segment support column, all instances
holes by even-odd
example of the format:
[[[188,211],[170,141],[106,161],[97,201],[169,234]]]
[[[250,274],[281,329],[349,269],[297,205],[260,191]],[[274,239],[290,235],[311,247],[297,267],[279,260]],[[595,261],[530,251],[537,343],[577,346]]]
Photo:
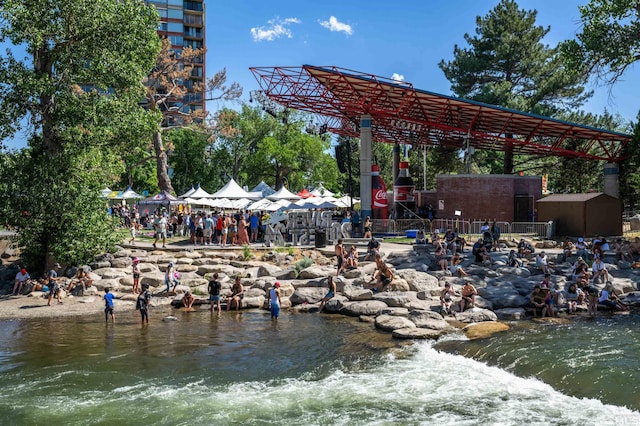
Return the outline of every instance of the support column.
[[[604,193],[614,197],[619,198],[619,167],[617,163],[604,163],[604,177],[603,181]]]
[[[372,118],[368,115],[363,115],[360,119],[360,186],[361,208],[361,218],[368,216],[372,217],[372,180],[371,176],[372,156],[372,139],[371,124]]]

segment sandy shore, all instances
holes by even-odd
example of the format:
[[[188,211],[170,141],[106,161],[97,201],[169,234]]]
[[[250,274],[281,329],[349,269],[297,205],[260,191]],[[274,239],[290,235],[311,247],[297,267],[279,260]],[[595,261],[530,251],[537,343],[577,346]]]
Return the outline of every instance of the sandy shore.
[[[92,315],[96,313],[103,312],[104,307],[104,303],[102,299],[96,296],[85,297],[81,298],[69,297],[63,299],[63,303],[59,305],[55,298],[52,302],[51,306],[48,306],[46,298],[33,295],[25,296],[3,296],[0,300],[0,320],[13,319],[36,318],[50,318],[70,316]],[[134,309],[134,303],[129,301],[117,301],[116,311],[128,311]]]

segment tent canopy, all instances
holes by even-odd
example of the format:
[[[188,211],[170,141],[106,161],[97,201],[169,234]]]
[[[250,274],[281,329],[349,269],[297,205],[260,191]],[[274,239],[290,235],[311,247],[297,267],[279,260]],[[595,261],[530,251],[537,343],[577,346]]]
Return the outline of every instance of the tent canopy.
[[[267,197],[268,199],[273,200],[278,200],[282,199],[287,200],[300,200],[301,196],[291,193],[286,187],[282,186],[278,191]]]
[[[203,189],[198,185],[197,189],[192,193],[188,197],[194,199],[206,198],[210,198],[213,196]]]
[[[311,197],[313,197],[313,193],[312,195],[306,188],[304,188],[299,192],[297,194],[300,198],[305,199]]]
[[[211,195],[211,197],[216,198],[239,199],[245,198],[250,199],[255,199],[256,197],[243,189],[237,183],[233,178],[224,186],[218,191]]]
[[[262,195],[262,197],[267,197],[272,194],[273,194],[277,191],[263,181],[260,182],[260,183],[253,188],[250,192],[260,192]]]
[[[192,184],[190,189],[179,197],[180,198],[187,198],[191,196],[195,191],[196,191]]]
[[[167,205],[173,205],[186,204],[185,201],[180,199],[165,191],[161,191],[161,192],[153,196],[140,201],[140,204]]]
[[[320,197],[329,197],[334,195],[334,193],[325,188],[321,183],[312,191],[311,192],[312,195]]]

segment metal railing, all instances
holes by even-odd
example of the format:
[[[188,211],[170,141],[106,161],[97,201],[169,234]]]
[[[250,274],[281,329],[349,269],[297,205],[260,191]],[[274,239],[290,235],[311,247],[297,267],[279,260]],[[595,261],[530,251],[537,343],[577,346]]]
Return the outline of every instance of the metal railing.
[[[480,229],[485,221],[474,221],[459,219],[436,219],[432,221],[420,218],[415,218],[411,219],[400,219],[372,220],[373,234],[391,234],[402,236],[409,230],[425,229],[425,233],[436,232],[443,234],[448,230],[457,231],[458,233],[467,237],[467,239],[481,237]],[[544,238],[549,239],[555,235],[555,222],[495,222],[499,228],[501,239],[517,239],[522,237],[537,238]]]

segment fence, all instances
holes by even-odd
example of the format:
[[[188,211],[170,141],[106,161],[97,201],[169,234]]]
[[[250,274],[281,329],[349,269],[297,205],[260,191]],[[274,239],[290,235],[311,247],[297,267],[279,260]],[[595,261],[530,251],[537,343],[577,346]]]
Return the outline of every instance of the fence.
[[[373,220],[372,225],[374,234],[382,234],[405,235],[407,230],[411,230],[424,229],[426,233],[433,232],[444,233],[449,229],[458,231],[458,233],[472,237],[481,237],[480,229],[484,222],[459,219],[437,219],[430,221],[427,219],[388,219],[386,220]],[[516,239],[521,237],[540,238],[544,238],[549,239],[555,235],[555,222],[496,222],[496,226],[499,228],[502,239]]]

